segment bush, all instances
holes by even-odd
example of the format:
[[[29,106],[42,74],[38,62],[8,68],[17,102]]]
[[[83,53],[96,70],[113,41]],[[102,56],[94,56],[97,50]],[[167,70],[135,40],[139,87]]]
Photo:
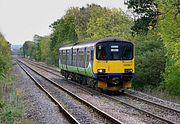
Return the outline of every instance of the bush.
[[[180,21],[179,5],[179,1],[177,0],[167,0],[162,2],[162,0],[156,0],[160,14],[160,15],[158,18],[158,31],[159,31],[164,43],[164,45],[166,49],[166,53],[167,57],[166,62],[166,67],[164,75],[164,82],[162,82],[162,87],[166,90],[170,92],[171,94],[180,96],[180,87],[179,83],[180,79],[180,36],[179,38],[180,31],[179,29],[180,25],[179,21]]]
[[[0,80],[4,78],[6,74],[10,71],[11,67],[11,56],[10,52],[11,54],[10,50],[10,46],[9,44],[1,34],[0,37]]]
[[[139,89],[143,89],[146,87],[151,87],[151,88],[159,86],[161,81],[162,81],[162,72],[164,72],[165,66],[165,52],[161,39],[158,38],[149,34],[150,35],[144,36],[140,36],[136,37],[135,41],[136,47],[136,51],[135,64],[136,62],[135,71],[135,78],[133,82],[134,87]]]

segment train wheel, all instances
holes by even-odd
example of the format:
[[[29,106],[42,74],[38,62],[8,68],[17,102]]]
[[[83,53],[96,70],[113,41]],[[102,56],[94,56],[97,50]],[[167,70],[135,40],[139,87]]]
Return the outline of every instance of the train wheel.
[[[68,73],[65,73],[65,79],[68,79],[69,75]]]
[[[121,89],[117,92],[119,92],[119,95],[123,95],[125,91],[125,89]]]
[[[95,90],[101,93],[103,92],[103,89],[98,87],[98,86],[97,82],[94,86]]]
[[[86,85],[87,83],[87,78],[85,77],[83,77],[82,82],[83,85]]]
[[[125,89],[121,90],[121,93],[124,94],[125,90],[123,90]]]
[[[90,78],[87,78],[87,83],[88,87],[89,87],[93,88],[94,86],[94,80]]]

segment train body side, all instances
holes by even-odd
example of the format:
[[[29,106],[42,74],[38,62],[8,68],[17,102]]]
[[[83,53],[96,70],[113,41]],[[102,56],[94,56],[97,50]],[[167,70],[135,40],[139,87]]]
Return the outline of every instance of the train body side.
[[[60,54],[59,65],[62,75],[66,76],[66,74],[70,74],[74,76],[75,78],[77,75],[78,79],[76,80],[81,80],[81,77],[87,79],[91,78],[97,81],[98,88],[99,87],[103,89],[113,90],[117,90],[131,87],[131,80],[133,79],[134,75],[134,45],[128,41],[124,41],[118,40],[114,38],[107,39],[104,39],[97,42],[82,44],[66,46],[59,49]],[[124,51],[127,51],[128,47],[124,46],[127,49],[121,48],[121,43],[131,44],[133,52],[132,55],[128,59],[124,59],[123,56],[115,57],[113,59],[111,54],[118,55],[123,54],[123,51],[116,53],[122,49],[124,49]],[[103,54],[102,49],[105,45],[108,50],[110,51],[106,51],[108,59],[98,58],[99,54]],[[107,42],[111,42],[106,46]],[[120,44],[118,47],[119,42]],[[97,52],[100,51],[99,53]]]
[[[93,63],[93,53],[94,51],[93,46],[89,45],[85,45],[87,46],[76,46],[66,47],[62,49],[59,50],[60,54],[59,65],[60,69],[66,71],[79,74],[90,77],[94,78],[93,77],[93,73],[92,69]],[[70,59],[67,59],[68,58]]]

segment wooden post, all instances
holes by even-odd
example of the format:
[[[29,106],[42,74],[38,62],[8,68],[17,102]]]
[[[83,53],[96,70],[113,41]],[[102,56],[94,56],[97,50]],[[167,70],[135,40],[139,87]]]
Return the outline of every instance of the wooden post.
[[[17,107],[18,105],[19,99],[20,91],[19,93],[19,88],[16,88],[16,92],[17,100]]]

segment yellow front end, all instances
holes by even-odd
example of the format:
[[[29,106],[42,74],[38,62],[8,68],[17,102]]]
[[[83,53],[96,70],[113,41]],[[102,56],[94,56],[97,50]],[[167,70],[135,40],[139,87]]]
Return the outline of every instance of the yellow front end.
[[[107,60],[109,61],[103,60],[97,60],[94,56],[94,60],[93,65],[93,70],[94,74],[101,75],[101,74],[103,75],[107,75],[111,74],[112,75],[125,74],[127,73],[126,70],[132,70],[131,74],[134,74],[134,59],[130,60]],[[108,87],[107,82],[102,81],[98,81],[98,87],[104,89],[114,91],[116,91],[120,89],[124,89],[131,88],[132,81],[131,80],[129,81],[124,82],[119,85],[115,86],[109,86]],[[99,70],[104,70],[104,72],[103,73],[99,73]],[[95,56],[97,56],[96,55],[94,51],[94,55]]]
[[[94,59],[93,67],[93,71],[94,73],[98,73],[98,69],[105,69],[105,73],[126,73],[125,70],[126,69],[132,69],[132,73],[134,73],[134,59],[132,60],[118,61],[120,60],[106,61],[101,61]]]

